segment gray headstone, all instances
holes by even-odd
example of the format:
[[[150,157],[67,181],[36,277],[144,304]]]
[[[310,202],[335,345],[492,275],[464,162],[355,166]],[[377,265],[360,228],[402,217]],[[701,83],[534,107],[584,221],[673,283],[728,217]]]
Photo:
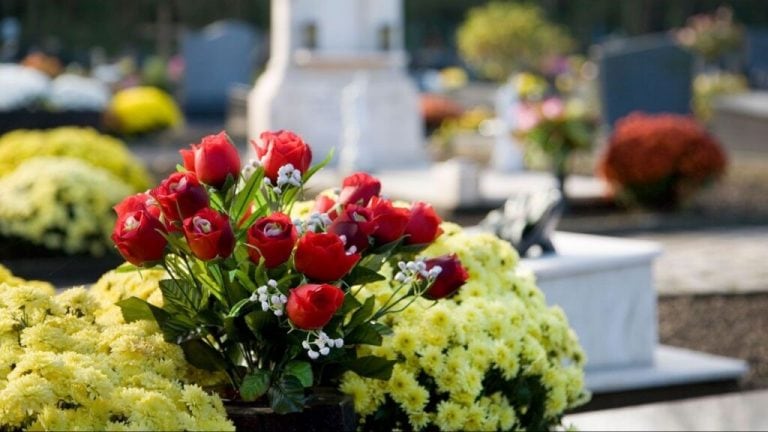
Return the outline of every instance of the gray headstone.
[[[761,29],[750,29],[747,33],[747,74],[751,86],[761,89],[768,89],[768,28]]]
[[[209,25],[201,31],[185,33],[182,43],[182,53],[185,63],[185,70],[183,84],[183,101],[185,112],[190,115],[207,115],[220,116],[225,114],[230,87],[237,84],[251,85],[259,47],[259,37],[253,27],[245,23],[237,21],[221,21]]]
[[[669,35],[650,35],[609,41],[599,46],[597,52],[600,71],[600,87],[603,115],[604,120],[611,125],[618,119],[634,111],[642,111],[652,113],[666,112],[684,114],[690,113],[690,104],[692,92],[691,86],[693,66],[693,58],[691,54],[677,46]]]

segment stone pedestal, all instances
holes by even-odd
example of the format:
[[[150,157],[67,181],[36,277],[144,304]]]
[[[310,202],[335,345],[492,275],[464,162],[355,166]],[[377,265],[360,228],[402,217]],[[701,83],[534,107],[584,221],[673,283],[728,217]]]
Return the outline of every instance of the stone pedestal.
[[[315,0],[272,0],[272,54],[266,70],[260,77],[250,95],[248,103],[249,137],[254,140],[264,130],[289,129],[299,134],[312,146],[316,161],[321,161],[333,148],[336,156],[330,166],[335,166],[351,135],[361,136],[356,153],[365,153],[365,158],[346,157],[344,170],[375,170],[408,167],[427,167],[427,156],[424,147],[424,132],[419,113],[417,90],[406,74],[407,57],[402,45],[402,0],[325,0],[320,8]],[[353,89],[358,92],[358,97],[349,96]]]
[[[586,384],[591,391],[598,393],[737,379],[746,373],[747,367],[744,361],[659,345],[657,331],[656,298],[652,271],[654,259],[661,253],[661,248],[654,242],[559,232],[552,239],[558,253],[541,257],[523,259],[520,265],[533,271],[537,277],[537,284],[546,296],[548,304],[557,305],[563,308],[587,355]]]

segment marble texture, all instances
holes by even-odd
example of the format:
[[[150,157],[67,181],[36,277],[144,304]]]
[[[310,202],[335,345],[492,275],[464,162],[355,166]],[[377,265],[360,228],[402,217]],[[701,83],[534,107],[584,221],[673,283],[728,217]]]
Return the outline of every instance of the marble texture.
[[[574,427],[578,430],[591,431],[650,431],[654,430],[673,431],[753,431],[768,430],[768,417],[765,413],[768,402],[768,390],[762,390],[662,403],[658,403],[569,415],[564,418],[563,424]]]

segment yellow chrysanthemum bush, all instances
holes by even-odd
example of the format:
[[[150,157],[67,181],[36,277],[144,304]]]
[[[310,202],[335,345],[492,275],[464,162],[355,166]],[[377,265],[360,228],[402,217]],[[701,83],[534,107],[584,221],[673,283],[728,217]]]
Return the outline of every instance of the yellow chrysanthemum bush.
[[[156,325],[147,321],[103,324],[97,317],[99,305],[95,297],[82,288],[75,288],[55,296],[52,288],[27,284],[11,285],[0,282],[0,430],[233,430],[219,398],[209,394],[196,384],[190,384],[198,372],[187,365],[182,351],[177,345],[166,343]]]
[[[489,234],[469,235],[456,225],[443,224],[444,233],[425,253],[427,257],[456,252],[470,277],[457,296],[435,303],[422,298],[399,314],[389,315],[384,323],[392,327],[393,333],[385,338],[382,346],[361,348],[368,353],[400,360],[388,381],[365,379],[350,372],[344,378],[340,389],[354,398],[356,409],[363,419],[363,428],[377,430],[438,428],[442,430],[545,430],[559,425],[563,412],[588,400],[583,379],[584,353],[561,308],[548,306],[532,275],[517,268],[518,256],[509,244]],[[390,281],[382,281],[362,288],[361,296],[375,295],[378,302],[385,302],[391,294]]]
[[[62,127],[49,130],[16,130],[0,136],[0,177],[9,175],[20,165],[32,158],[45,156],[74,158],[79,159],[109,172],[129,185],[134,192],[146,190],[152,182],[142,161],[133,155],[123,142],[110,136],[101,134],[91,128]]]
[[[25,254],[20,248],[25,244],[30,246],[30,251],[38,251],[42,247],[50,251],[72,254],[103,255],[111,245],[109,237],[115,221],[112,207],[132,192],[132,188],[108,172],[77,159],[48,157],[39,157],[27,160],[10,174],[0,179],[0,237],[14,244],[14,251],[19,254]]]
[[[115,129],[121,133],[128,135],[147,133],[179,125],[184,120],[178,106],[171,96],[158,88],[147,86],[140,86],[125,89],[118,92],[113,97],[108,110],[115,124]]]

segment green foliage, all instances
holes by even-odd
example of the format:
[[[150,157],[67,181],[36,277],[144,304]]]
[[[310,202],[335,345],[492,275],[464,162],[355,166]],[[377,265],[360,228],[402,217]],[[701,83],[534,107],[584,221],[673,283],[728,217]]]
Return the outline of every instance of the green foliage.
[[[534,5],[494,2],[470,10],[467,19],[458,30],[457,37],[459,51],[464,60],[490,79],[501,81],[508,79],[512,73],[527,70],[539,70],[546,59],[550,56],[566,54],[573,48],[574,42],[564,29],[548,21],[543,10]]]

